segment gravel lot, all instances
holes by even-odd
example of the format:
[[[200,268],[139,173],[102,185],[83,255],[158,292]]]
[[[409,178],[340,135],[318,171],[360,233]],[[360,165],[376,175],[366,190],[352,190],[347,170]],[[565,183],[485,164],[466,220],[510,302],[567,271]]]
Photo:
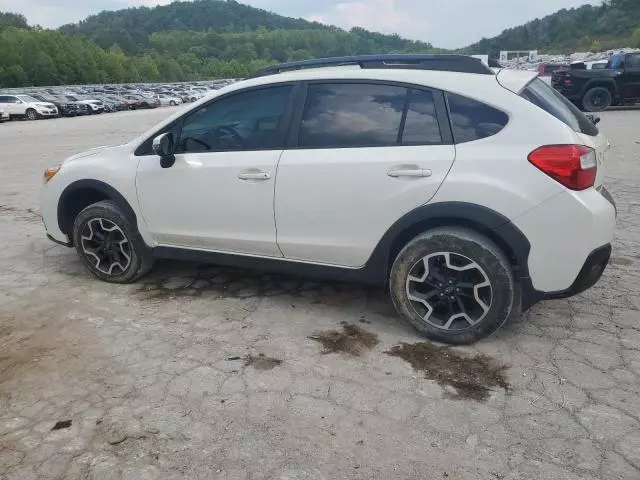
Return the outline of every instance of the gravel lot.
[[[48,242],[39,218],[37,199],[43,169],[68,155],[90,147],[127,141],[170,113],[167,108],[85,118],[13,123],[0,125],[0,163],[3,172],[0,202],[0,478],[129,479],[459,479],[623,480],[640,479],[640,110],[606,111],[601,124],[613,145],[607,161],[608,186],[618,202],[619,218],[613,260],[601,283],[581,297],[541,304],[488,340],[468,348],[442,349],[426,344],[396,317],[385,291],[193,264],[162,262],[143,283],[123,287],[101,283],[87,275],[72,250]],[[430,362],[415,362],[416,351],[431,355]]]

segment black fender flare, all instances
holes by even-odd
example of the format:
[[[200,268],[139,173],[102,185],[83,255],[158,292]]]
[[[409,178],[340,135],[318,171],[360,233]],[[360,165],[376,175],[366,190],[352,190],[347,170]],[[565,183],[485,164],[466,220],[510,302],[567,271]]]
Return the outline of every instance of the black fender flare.
[[[82,190],[94,190],[100,192],[114,202],[120,209],[132,225],[137,229],[137,218],[133,209],[121,193],[111,186],[101,181],[92,179],[85,179],[75,181],[68,185],[63,191],[59,198],[57,209],[58,225],[61,231],[66,233],[68,229],[68,225],[69,219],[65,218],[65,206],[68,199],[73,193]]]
[[[464,202],[441,202],[421,206],[407,213],[393,224],[382,237],[364,268],[374,277],[381,276],[376,283],[382,282],[387,283],[391,265],[397,254],[407,242],[420,233],[430,229],[445,226],[458,226],[470,228],[486,236],[497,243],[511,261],[516,279],[525,283],[529,280],[528,259],[531,246],[526,236],[505,216],[487,207]]]
[[[619,94],[618,88],[616,83],[613,79],[609,78],[596,78],[594,79],[590,79],[584,86],[580,96],[582,99],[590,89],[597,87],[602,87],[609,88],[613,93],[613,97],[614,101]]]

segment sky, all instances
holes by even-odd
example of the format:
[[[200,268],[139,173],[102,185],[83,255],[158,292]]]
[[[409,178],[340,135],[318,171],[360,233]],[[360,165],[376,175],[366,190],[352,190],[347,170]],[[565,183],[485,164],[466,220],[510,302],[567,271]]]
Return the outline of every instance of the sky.
[[[495,36],[505,29],[554,12],[562,8],[576,7],[586,3],[599,4],[602,0],[241,0],[241,2],[286,16],[299,17],[345,28],[360,26],[370,30],[385,33],[397,33],[406,38],[427,41],[437,47],[454,48],[466,46],[485,37]],[[57,27],[63,24],[76,22],[91,14],[106,10],[112,10],[141,5],[152,6],[170,3],[171,0],[0,0],[0,10],[17,12],[26,16],[30,24],[37,24],[46,27]]]

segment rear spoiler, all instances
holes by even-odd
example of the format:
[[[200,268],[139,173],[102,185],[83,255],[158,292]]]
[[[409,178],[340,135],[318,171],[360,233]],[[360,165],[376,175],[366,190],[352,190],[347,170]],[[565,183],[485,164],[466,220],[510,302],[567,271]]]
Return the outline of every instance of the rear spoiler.
[[[497,80],[502,87],[519,95],[530,83],[538,77],[538,72],[532,71],[515,70],[507,69],[502,69],[497,74]]]

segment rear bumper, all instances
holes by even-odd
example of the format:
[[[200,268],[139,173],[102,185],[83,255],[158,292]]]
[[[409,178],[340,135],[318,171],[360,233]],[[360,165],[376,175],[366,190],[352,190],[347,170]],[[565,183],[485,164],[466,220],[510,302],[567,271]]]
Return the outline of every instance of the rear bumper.
[[[547,300],[568,298],[579,294],[594,286],[600,279],[609,262],[612,250],[611,244],[607,244],[593,251],[587,258],[573,284],[566,290],[554,292],[544,292],[536,291],[531,284],[523,286],[522,299],[522,307],[523,311],[528,309],[536,303],[540,301]]]

